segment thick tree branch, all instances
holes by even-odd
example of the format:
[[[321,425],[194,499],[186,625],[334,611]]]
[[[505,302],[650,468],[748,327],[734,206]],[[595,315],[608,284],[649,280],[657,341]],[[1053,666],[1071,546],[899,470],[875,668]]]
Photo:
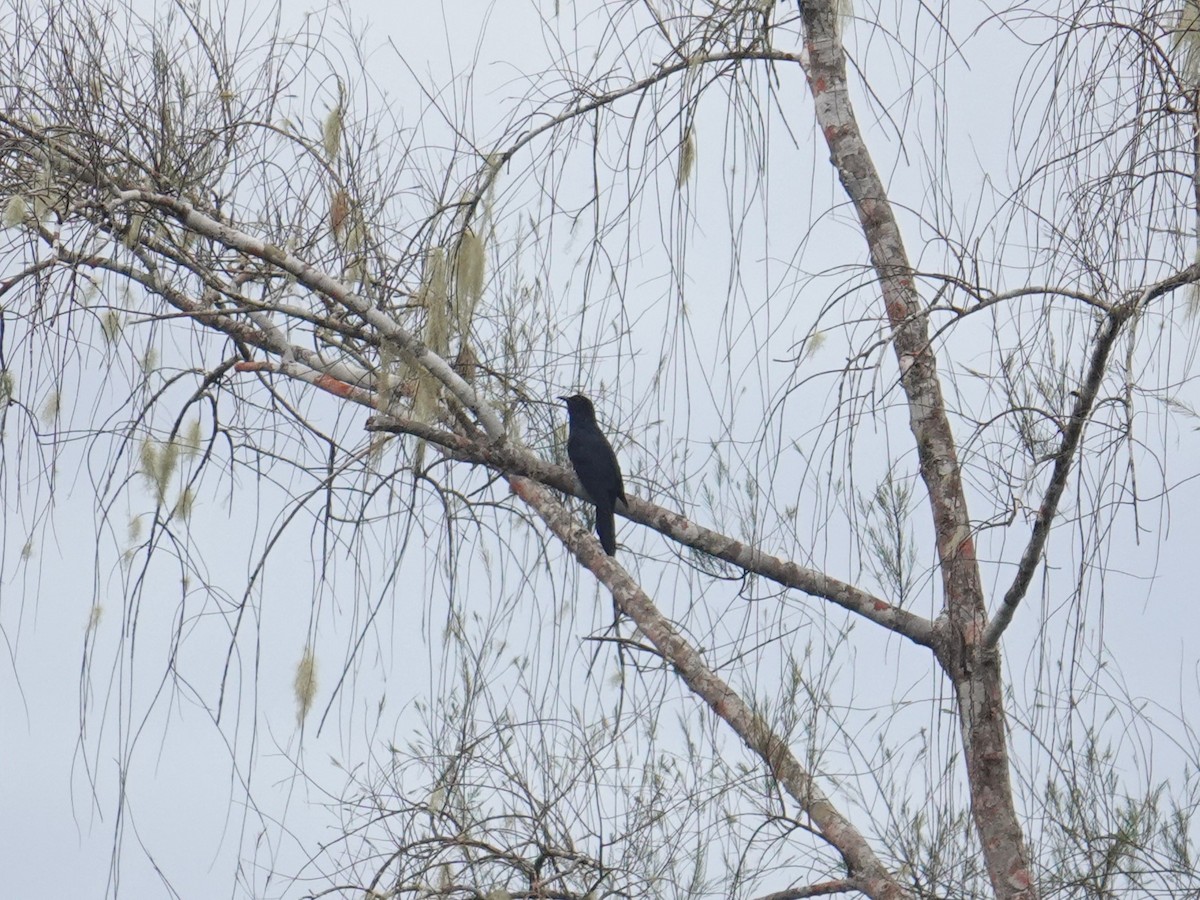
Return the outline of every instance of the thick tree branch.
[[[891,605],[866,591],[822,573],[766,553],[754,547],[691,522],[684,516],[632,495],[628,507],[618,507],[617,512],[630,520],[649,527],[686,546],[726,561],[750,573],[757,574],[776,583],[831,602],[924,646],[931,646],[933,635],[932,624],[927,619]],[[411,434],[444,448],[453,456],[507,473],[525,476],[561,491],[580,497],[584,496],[576,478],[567,468],[546,462],[527,450],[507,444],[485,444],[466,437],[407,419],[388,416],[369,421],[368,429]]]
[[[845,893],[858,892],[862,889],[856,879],[839,879],[776,892],[755,899],[758,900],[803,900],[814,897],[830,896]]]
[[[168,212],[189,229],[283,269],[310,288],[346,306],[384,336],[393,339],[444,384],[464,406],[473,411],[491,439],[502,439],[505,433],[499,415],[476,395],[473,387],[456,372],[451,364],[429,350],[408,330],[338,280],[277,247],[197,211],[189,202],[167,195],[141,190],[119,191],[122,200],[146,203]],[[680,542],[789,587],[824,598],[923,645],[932,646],[932,628],[929,622],[845,583],[762,552],[742,542],[694,524],[681,515],[642,501],[635,501],[627,517],[650,526]],[[505,471],[533,473],[541,463],[529,452],[493,445],[486,449],[494,455],[490,462]],[[303,365],[287,373],[300,377],[301,370],[316,378],[322,370],[304,352]],[[283,344],[271,348],[289,363],[299,351]],[[565,489],[578,492],[573,476]],[[473,445],[478,455],[483,445]],[[462,447],[450,447],[460,452],[466,452]]]
[[[553,532],[608,589],[624,613],[630,616],[667,662],[671,664],[688,686],[723,720],[764,763],[810,819],[818,831],[840,853],[848,871],[863,892],[876,900],[895,900],[909,896],[878,859],[859,831],[838,811],[790,749],[738,693],[709,667],[700,652],[690,645],[656,607],[649,597],[615,559],[605,554],[598,542],[540,482],[513,475],[509,480],[515,492],[537,511]]]
[[[984,611],[982,592],[953,434],[945,410],[935,356],[930,345],[925,309],[916,291],[913,272],[888,197],[861,134],[850,103],[843,50],[837,32],[837,12],[829,0],[801,4],[808,41],[808,78],[821,128],[829,147],[836,171],[857,212],[873,266],[878,275],[906,398],[923,480],[926,485],[934,521],[947,610],[969,646],[976,642]]]

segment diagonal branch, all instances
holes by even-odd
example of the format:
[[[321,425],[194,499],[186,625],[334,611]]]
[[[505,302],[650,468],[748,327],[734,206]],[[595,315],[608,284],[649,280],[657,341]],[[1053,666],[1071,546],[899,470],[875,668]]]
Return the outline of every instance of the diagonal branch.
[[[350,309],[385,337],[395,340],[444,385],[462,405],[473,412],[494,443],[485,447],[495,466],[509,472],[534,472],[544,465],[531,452],[505,444],[505,431],[499,415],[449,363],[427,348],[416,336],[337,279],[281,249],[204,214],[185,200],[145,190],[119,191],[122,201],[146,203],[164,210],[193,231],[273,265],[293,275],[301,283]],[[820,573],[774,557],[744,543],[692,523],[683,516],[637,500],[627,516],[686,544],[789,587],[827,599],[925,646],[932,646],[932,627],[926,619],[893,606],[861,590]],[[449,448],[463,453],[472,448],[478,456],[485,446],[454,435],[467,446]],[[579,492],[572,477],[562,489]],[[434,437],[419,435],[444,446],[445,442]],[[410,423],[409,433],[417,433],[418,423]],[[556,467],[561,483],[565,470]],[[434,436],[447,434],[430,428]]]
[[[975,643],[974,626],[982,625],[984,614],[983,595],[954,439],[945,408],[936,361],[929,339],[928,319],[914,283],[914,273],[886,191],[863,138],[850,101],[844,53],[838,33],[836,4],[828,0],[800,3],[805,25],[808,53],[806,72],[818,120],[839,178],[856,211],[878,279],[898,361],[922,477],[925,482],[934,524],[948,614],[969,645]]]
[[[1052,473],[1036,515],[1032,532],[1021,557],[1014,580],[1006,592],[1000,607],[986,628],[983,639],[985,648],[994,648],[1012,620],[1016,610],[1026,593],[1042,555],[1085,429],[1107,369],[1112,350],[1124,324],[1151,301],[1184,285],[1200,280],[1200,264],[1195,264],[1146,288],[1125,304],[1114,307],[1103,320],[1081,385],[1075,395],[1075,404],[1054,460]]]
[[[553,532],[608,589],[618,604],[694,692],[725,722],[762,761],[810,819],[823,838],[838,851],[860,891],[877,900],[898,900],[909,896],[882,864],[860,832],[836,809],[786,743],[775,734],[765,719],[707,665],[701,653],[689,644],[655,606],[652,600],[617,562],[603,552],[599,544],[543,485],[525,477],[509,476],[514,491],[537,511]]]
[[[718,558],[786,587],[829,601],[924,646],[931,646],[933,638],[932,623],[923,617],[891,605],[866,591],[820,572],[766,553],[752,546],[692,522],[682,515],[632,495],[626,508],[618,507],[617,512],[630,520],[651,528],[683,545]],[[545,485],[582,498],[583,493],[574,474],[564,467],[547,462],[525,449],[508,444],[487,444],[408,419],[390,416],[369,420],[367,427],[371,430],[411,434],[444,448],[453,456],[507,473],[529,477]]]
[[[854,879],[838,879],[775,892],[755,899],[758,900],[803,900],[807,898],[827,896],[846,893],[858,892],[860,888],[858,881]]]
[[[768,722],[710,668],[702,656],[659,611],[630,575],[608,556],[543,484],[519,475],[508,476],[514,491],[540,514],[560,540],[601,579],[616,600],[686,683],[760,758],[844,861],[849,875],[870,897],[891,900],[907,897],[860,833],[834,806],[783,739],[772,730]],[[383,338],[393,340],[443,384],[455,401],[474,415],[491,442],[473,445],[477,453],[510,454],[513,462],[532,468],[536,460],[531,452],[505,445],[505,428],[496,410],[440,356],[430,351],[414,333],[335,278],[282,249],[204,213],[186,200],[148,189],[112,187],[112,195],[119,203],[148,205],[180,221],[186,229],[265,262],[294,276],[301,284],[343,306]],[[318,357],[301,355],[259,310],[251,316],[258,345],[279,358],[273,369],[363,405],[372,398],[361,385],[335,385]],[[848,586],[776,559],[772,564],[786,577],[880,620],[902,623],[925,643],[931,642],[931,624]],[[731,560],[758,560],[761,565],[771,559],[730,538],[705,530],[666,510],[634,502],[632,511],[690,538],[699,548]],[[247,327],[242,322],[215,312],[223,330]],[[562,468],[553,475],[575,493],[580,489]],[[239,367],[245,371],[262,371],[264,364],[245,360]],[[141,283],[165,291],[152,272]],[[195,310],[197,321],[215,314],[213,310]],[[189,309],[183,298],[173,297],[176,308]]]

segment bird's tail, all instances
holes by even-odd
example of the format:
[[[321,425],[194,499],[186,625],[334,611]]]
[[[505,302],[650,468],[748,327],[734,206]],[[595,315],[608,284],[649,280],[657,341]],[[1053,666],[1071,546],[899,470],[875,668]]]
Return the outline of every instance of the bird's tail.
[[[612,505],[604,508],[598,506],[596,510],[596,531],[603,548],[609,556],[615,556],[616,546],[614,511]]]

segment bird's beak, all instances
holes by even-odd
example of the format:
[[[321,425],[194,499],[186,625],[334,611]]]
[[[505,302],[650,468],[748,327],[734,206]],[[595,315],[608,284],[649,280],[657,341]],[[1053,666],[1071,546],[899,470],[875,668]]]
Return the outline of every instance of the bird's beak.
[[[567,402],[569,398],[567,396],[563,396],[559,395],[556,399],[561,400],[559,401]]]

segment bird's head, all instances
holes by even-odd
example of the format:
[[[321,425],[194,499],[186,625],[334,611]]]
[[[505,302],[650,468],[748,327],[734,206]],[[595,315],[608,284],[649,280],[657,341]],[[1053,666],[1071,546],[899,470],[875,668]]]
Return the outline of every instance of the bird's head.
[[[592,402],[586,397],[579,394],[568,396],[560,396],[556,398],[566,403],[569,417],[573,420],[577,419],[583,421],[595,419],[595,412]]]

